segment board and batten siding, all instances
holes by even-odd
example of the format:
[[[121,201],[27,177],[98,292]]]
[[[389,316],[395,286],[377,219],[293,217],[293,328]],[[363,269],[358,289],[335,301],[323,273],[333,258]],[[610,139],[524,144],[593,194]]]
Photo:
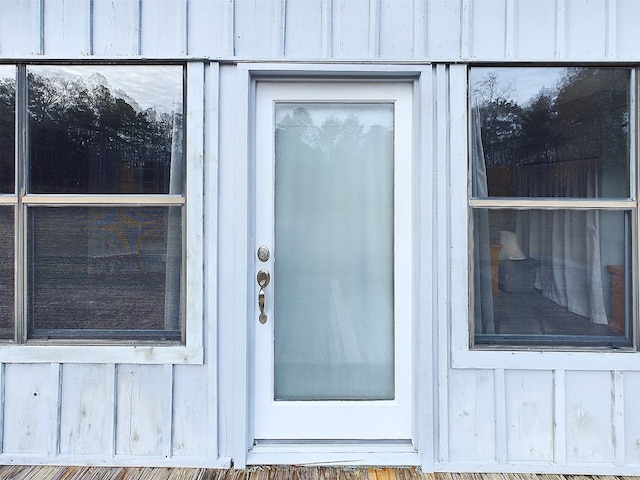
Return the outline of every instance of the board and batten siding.
[[[435,361],[434,456],[423,463],[437,470],[521,471],[526,470],[640,472],[640,359],[634,369],[595,368],[586,362],[579,368],[457,367],[451,364],[451,326],[468,320],[455,304],[464,303],[450,277],[459,259],[453,258],[447,241],[459,232],[451,193],[466,195],[466,183],[450,162],[467,155],[463,98],[451,109],[449,93],[464,87],[463,81],[450,82],[448,63],[470,61],[637,61],[640,57],[640,3],[636,0],[0,0],[0,60],[54,59],[58,60],[198,58],[224,62],[219,70],[214,62],[205,71],[204,177],[206,198],[204,217],[205,264],[205,357],[203,365],[161,365],[102,363],[5,363],[0,366],[0,463],[117,464],[227,466],[232,459],[242,466],[247,446],[247,401],[236,394],[245,392],[246,371],[247,253],[234,241],[248,233],[240,217],[247,214],[246,138],[238,138],[237,125],[247,125],[248,99],[237,97],[234,70],[236,61],[313,62],[434,62],[433,154],[422,159],[434,174],[434,213],[439,233],[433,249],[435,288],[432,305],[435,346]]]

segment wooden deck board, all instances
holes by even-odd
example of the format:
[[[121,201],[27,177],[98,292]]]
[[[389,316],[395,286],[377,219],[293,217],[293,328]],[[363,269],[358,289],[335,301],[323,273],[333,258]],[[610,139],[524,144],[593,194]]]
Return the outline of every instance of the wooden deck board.
[[[636,480],[640,477],[622,476],[601,476],[544,474],[491,474],[469,473],[424,473],[412,468],[354,468],[281,466],[275,467],[253,467],[246,470],[190,468],[117,467],[88,467],[16,466],[0,466],[0,480],[613,480],[632,479]]]

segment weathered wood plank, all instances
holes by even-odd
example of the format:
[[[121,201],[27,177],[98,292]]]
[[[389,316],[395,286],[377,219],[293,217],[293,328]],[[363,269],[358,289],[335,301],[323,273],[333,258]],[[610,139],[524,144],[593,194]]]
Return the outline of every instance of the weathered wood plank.
[[[332,17],[332,52],[334,57],[339,58],[366,58],[369,50],[369,0],[341,0],[333,2]]]
[[[637,27],[640,21],[640,2],[633,0],[619,0],[612,5],[616,8],[616,18],[614,35],[616,40],[616,46],[615,53],[617,57],[624,58],[637,58],[640,51],[640,31]]]
[[[206,367],[198,366],[175,366],[174,371],[173,398],[173,442],[172,447],[173,455],[180,456],[206,457],[208,452],[210,432],[207,430],[210,425],[209,416],[213,414],[209,407],[209,388],[215,388],[208,385],[208,373]]]
[[[98,1],[93,4],[93,54],[106,56],[137,55],[140,50],[139,40],[140,28],[140,0],[120,0],[116,1]]]
[[[507,448],[509,461],[553,461],[553,401],[554,397],[552,372],[544,371],[516,371],[505,371],[505,392],[507,427]]]
[[[612,426],[612,414],[613,410],[612,399],[612,377],[610,372],[599,372],[575,371],[566,373],[566,396],[567,462],[613,462],[615,458],[613,449]]]
[[[487,2],[470,2],[470,53],[472,58],[480,58],[484,59],[499,58],[504,58],[506,47],[505,43],[506,39],[506,4],[504,0],[499,1]]]
[[[461,51],[461,34],[462,2],[445,2],[438,0],[427,0],[427,56],[434,59],[455,58],[459,58]]]
[[[493,419],[495,415],[494,378],[492,371],[450,370],[449,377],[449,417],[448,421],[449,451],[449,461],[466,461],[470,462],[485,461],[493,461],[496,454],[496,447],[494,422],[486,419]]]
[[[514,1],[514,57],[533,59],[554,57],[555,41],[556,11],[554,3],[543,0],[531,0],[524,2]]]
[[[229,55],[224,50],[225,16],[225,5],[230,2],[225,2],[206,0],[188,0],[188,7],[187,30],[187,48],[189,56],[208,57],[213,58]]]
[[[397,59],[411,59],[415,57],[414,46],[414,25],[415,5],[412,0],[383,0],[380,4],[380,16],[378,36],[379,42],[378,56],[382,58]]]
[[[158,57],[178,57],[187,53],[187,0],[160,1],[152,0],[142,0],[141,4],[140,39],[140,53],[145,56]]]
[[[4,2],[0,4],[0,55],[11,57],[13,56],[30,55],[41,53],[41,44],[40,39],[41,27],[40,2],[29,0],[16,0],[9,2]]]
[[[44,45],[44,54],[63,57],[76,56],[84,56],[91,53],[91,3],[84,0],[47,0],[44,4],[44,23],[43,27]]]
[[[274,50],[278,50],[277,45],[274,47],[274,39],[281,39],[278,30],[280,22],[264,21],[264,19],[275,19],[276,12],[281,12],[280,2],[244,0],[236,0],[233,2],[234,8],[233,24],[234,34],[234,52],[236,56],[258,59],[265,58],[272,58]],[[294,37],[291,42],[296,41]]]
[[[322,42],[323,27],[322,22],[323,17],[322,12],[323,3],[319,0],[286,0],[286,20],[284,40],[286,40],[284,54],[289,58],[322,58]],[[280,40],[277,33],[278,22],[274,21],[274,26],[276,30],[272,42],[272,51],[277,53]],[[278,7],[283,8],[278,1],[273,1],[275,13],[274,20],[276,20],[279,12]]]
[[[577,59],[593,59],[604,58],[607,44],[607,7],[606,0],[593,0],[580,2],[570,1],[566,2],[566,22],[565,53],[567,57]]]
[[[124,455],[162,455],[164,443],[169,432],[164,429],[165,421],[166,403],[170,401],[171,391],[171,378],[166,379],[166,371],[164,366],[154,365],[119,365],[117,376],[117,396],[116,453]]]
[[[58,394],[58,384],[52,381],[50,364],[39,364],[35,365],[21,364],[5,365],[5,403],[3,452],[24,453],[32,453],[48,456],[51,436],[51,429],[55,427],[56,417],[52,418],[52,406],[56,405]]]
[[[111,403],[107,400],[113,396],[113,392],[107,390],[107,380],[108,370],[106,365],[92,365],[68,364],[63,366],[62,377],[61,411],[60,420],[60,452],[74,454],[93,454],[100,455],[105,453],[104,438],[108,423],[113,422],[112,413],[107,407]]]

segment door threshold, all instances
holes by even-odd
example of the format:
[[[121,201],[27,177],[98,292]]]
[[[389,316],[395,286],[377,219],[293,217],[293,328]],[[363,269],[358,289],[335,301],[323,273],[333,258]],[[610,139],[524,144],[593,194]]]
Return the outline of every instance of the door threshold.
[[[275,441],[263,440],[257,440],[248,453],[247,460],[247,465],[278,465],[331,466],[420,466],[421,462],[417,451],[411,441],[340,441],[279,440]]]

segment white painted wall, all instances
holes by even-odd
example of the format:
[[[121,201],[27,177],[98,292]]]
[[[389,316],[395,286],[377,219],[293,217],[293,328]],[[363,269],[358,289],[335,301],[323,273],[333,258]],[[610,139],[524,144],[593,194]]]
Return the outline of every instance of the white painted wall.
[[[174,465],[227,465],[230,456],[241,466],[249,443],[246,388],[248,211],[247,118],[248,106],[234,61],[441,62],[433,68],[433,118],[423,118],[428,143],[423,153],[423,188],[432,187],[433,208],[421,218],[433,220],[440,233],[434,246],[423,244],[435,260],[429,265],[437,282],[423,322],[432,323],[436,369],[423,377],[437,379],[432,457],[423,461],[437,470],[542,471],[640,473],[640,356],[632,355],[622,362],[607,355],[526,357],[515,361],[502,357],[468,357],[457,355],[456,327],[467,325],[465,297],[458,281],[466,282],[465,253],[450,248],[449,239],[465,237],[466,193],[466,105],[463,66],[447,68],[447,62],[486,61],[637,61],[640,55],[640,3],[636,0],[19,0],[0,0],[0,60],[164,58],[201,57],[224,62],[207,67],[205,74],[205,239],[205,360],[203,365],[40,363],[1,364],[0,369],[2,436],[0,462]],[[430,444],[421,442],[429,458]]]

